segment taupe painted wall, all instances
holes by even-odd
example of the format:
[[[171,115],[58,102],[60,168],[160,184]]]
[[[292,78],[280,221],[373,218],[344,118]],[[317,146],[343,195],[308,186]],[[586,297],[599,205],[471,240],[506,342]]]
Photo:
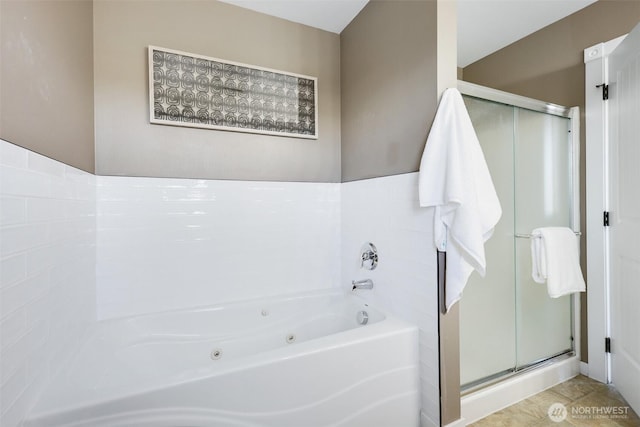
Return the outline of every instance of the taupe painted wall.
[[[461,418],[460,383],[460,312],[459,304],[455,304],[448,312],[444,313],[445,290],[443,286],[445,284],[444,275],[446,268],[446,254],[438,252],[439,313],[439,342],[440,364],[440,425],[444,426],[455,422]],[[457,77],[459,73],[457,65],[457,2],[449,0],[437,0],[437,7],[437,86],[438,94],[441,95],[448,88],[457,86]]]
[[[95,1],[94,8],[96,172],[101,175],[112,175],[262,180],[340,182],[340,43],[338,35],[211,0],[135,1]],[[147,48],[149,44],[218,58],[317,77],[319,93],[319,140],[312,140],[149,124]]]
[[[581,110],[581,153],[585,152],[585,128],[584,124],[585,88],[585,78],[583,58],[583,50],[598,43],[610,40],[628,32],[640,21],[640,1],[616,0],[601,0],[586,8],[464,68],[463,73],[464,80],[513,93],[567,106],[579,106]],[[583,361],[588,361],[586,311],[587,305],[586,294],[582,294],[581,331],[581,353]],[[581,172],[580,183],[581,191],[582,233],[587,239],[585,225],[585,158],[583,153],[580,167]],[[581,263],[586,274],[586,239],[582,239],[582,251]]]
[[[93,6],[91,1],[23,1],[1,0],[0,8],[0,138],[89,172],[94,172],[93,52]]]
[[[436,52],[436,1],[388,1],[374,0],[368,4],[341,34],[340,60],[341,64],[342,105],[342,181],[348,181],[417,171],[428,133],[436,108],[438,94],[436,84],[437,63]]]

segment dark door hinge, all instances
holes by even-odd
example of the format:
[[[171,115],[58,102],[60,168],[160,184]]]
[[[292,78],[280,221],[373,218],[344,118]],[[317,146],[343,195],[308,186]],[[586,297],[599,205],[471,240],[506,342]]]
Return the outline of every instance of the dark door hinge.
[[[602,83],[604,84],[596,85],[596,88],[598,88],[602,87],[602,97],[603,101],[605,101],[609,99],[609,85]]]
[[[606,227],[610,226],[610,215],[608,211],[604,211],[603,214],[603,225]]]
[[[610,337],[606,337],[605,340],[605,353],[611,353],[611,341]]]

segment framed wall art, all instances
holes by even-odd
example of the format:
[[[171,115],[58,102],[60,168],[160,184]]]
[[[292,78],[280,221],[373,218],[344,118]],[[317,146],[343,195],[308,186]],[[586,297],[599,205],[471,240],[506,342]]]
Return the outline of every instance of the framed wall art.
[[[149,74],[150,122],[154,124],[181,126],[314,139],[318,138],[317,93],[317,78],[178,51],[149,45]]]

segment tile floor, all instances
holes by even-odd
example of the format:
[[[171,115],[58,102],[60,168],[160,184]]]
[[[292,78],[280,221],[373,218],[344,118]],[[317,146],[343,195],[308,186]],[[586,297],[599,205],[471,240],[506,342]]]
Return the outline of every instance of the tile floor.
[[[640,427],[640,419],[627,404],[619,393],[612,387],[598,382],[581,375],[555,386],[471,424],[470,427],[554,427],[558,426],[575,427],[602,427]],[[557,409],[549,415],[549,408],[555,404],[563,404],[553,406]]]

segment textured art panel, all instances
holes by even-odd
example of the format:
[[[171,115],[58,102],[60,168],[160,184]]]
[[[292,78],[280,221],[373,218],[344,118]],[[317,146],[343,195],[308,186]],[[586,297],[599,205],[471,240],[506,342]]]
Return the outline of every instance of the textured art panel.
[[[227,61],[153,46],[149,46],[150,123],[192,127],[317,139],[317,78]]]

